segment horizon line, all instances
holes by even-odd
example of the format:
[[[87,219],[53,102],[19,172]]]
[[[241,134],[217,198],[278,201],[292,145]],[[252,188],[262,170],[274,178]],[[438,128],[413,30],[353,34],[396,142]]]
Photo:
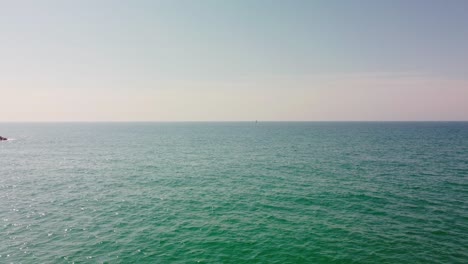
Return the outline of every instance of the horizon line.
[[[353,123],[361,122],[376,123],[384,123],[399,122],[403,123],[416,122],[468,122],[468,120],[190,120],[177,120],[169,121],[147,120],[140,121],[124,120],[110,120],[106,121],[106,120],[101,121],[85,120],[76,121],[72,120],[35,121],[1,121],[0,119],[0,123],[253,123],[257,122],[268,123],[284,123],[291,122],[302,123],[313,122],[317,123],[321,122],[326,123],[326,122],[333,123],[346,123],[344,122]]]

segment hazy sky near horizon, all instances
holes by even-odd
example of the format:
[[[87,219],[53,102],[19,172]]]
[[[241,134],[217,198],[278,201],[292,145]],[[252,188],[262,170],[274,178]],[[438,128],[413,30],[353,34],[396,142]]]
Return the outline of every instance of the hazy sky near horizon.
[[[208,121],[271,120],[468,120],[468,1],[462,0],[387,0],[325,0],[321,1],[241,0],[222,1],[210,0],[126,0],[73,0],[13,1],[0,0],[0,121]]]

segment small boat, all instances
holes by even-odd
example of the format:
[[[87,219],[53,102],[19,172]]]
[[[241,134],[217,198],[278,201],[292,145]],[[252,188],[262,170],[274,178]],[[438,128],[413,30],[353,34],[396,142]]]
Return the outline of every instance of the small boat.
[[[6,140],[4,141],[9,140],[7,138],[0,136],[0,141],[3,141]]]

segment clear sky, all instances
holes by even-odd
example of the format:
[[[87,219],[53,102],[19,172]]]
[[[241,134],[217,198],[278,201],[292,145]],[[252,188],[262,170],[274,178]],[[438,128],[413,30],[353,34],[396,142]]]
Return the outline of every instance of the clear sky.
[[[468,0],[338,0],[308,1],[258,0],[169,0],[165,1],[151,0],[70,0],[14,1],[0,0],[0,121],[213,121],[270,120],[468,120]]]

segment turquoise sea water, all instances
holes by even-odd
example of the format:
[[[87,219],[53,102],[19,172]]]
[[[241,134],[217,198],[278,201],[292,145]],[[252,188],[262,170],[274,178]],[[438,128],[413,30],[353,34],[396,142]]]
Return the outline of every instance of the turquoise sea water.
[[[0,263],[306,263],[468,263],[468,123],[245,123],[0,123],[0,135],[16,139],[0,143]]]

